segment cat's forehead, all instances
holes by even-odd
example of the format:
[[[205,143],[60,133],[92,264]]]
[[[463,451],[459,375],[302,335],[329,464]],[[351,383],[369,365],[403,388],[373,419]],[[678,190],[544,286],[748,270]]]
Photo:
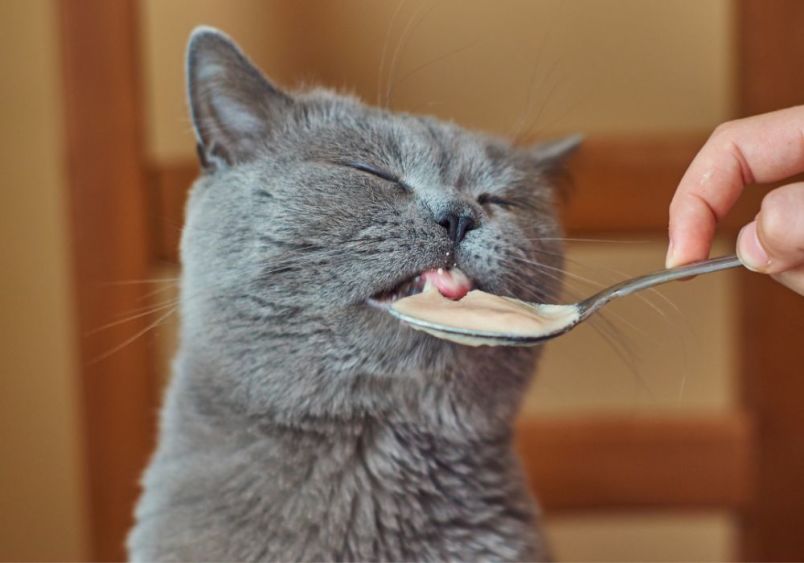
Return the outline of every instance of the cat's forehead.
[[[380,164],[393,167],[395,172],[414,175],[434,176],[452,184],[472,183],[486,180],[491,176],[503,174],[511,167],[511,150],[506,143],[476,132],[468,131],[454,124],[430,117],[398,113],[370,107],[348,100],[329,100],[327,106],[319,107],[315,132],[304,150],[317,157],[364,161],[370,164]]]

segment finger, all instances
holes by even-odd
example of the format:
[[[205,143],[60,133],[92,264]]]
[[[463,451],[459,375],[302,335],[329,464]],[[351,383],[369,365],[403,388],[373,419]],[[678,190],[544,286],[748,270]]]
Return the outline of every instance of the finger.
[[[780,180],[804,171],[804,105],[727,123],[717,128],[695,158],[682,179],[670,205],[669,233],[671,244],[667,259],[668,267],[707,258],[717,223],[725,216],[739,197],[745,185],[756,182],[771,182]]]
[[[737,252],[745,266],[755,271],[776,274],[790,270],[804,264],[804,182],[780,187],[767,194],[763,199],[760,211],[754,221],[743,227],[738,237]]]

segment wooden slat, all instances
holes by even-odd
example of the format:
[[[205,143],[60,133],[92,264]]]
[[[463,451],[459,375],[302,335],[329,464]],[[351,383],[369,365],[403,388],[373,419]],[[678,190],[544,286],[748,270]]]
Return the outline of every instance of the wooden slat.
[[[804,520],[804,409],[800,403],[804,393],[804,355],[800,349],[804,340],[804,299],[764,276],[744,273],[741,279],[743,393],[745,402],[755,416],[758,439],[756,497],[743,513],[741,541],[743,559],[751,561],[804,561],[804,535],[801,531]],[[741,0],[737,3],[739,20],[736,36],[739,40],[739,110],[742,115],[750,115],[804,103],[804,74],[800,71],[804,57],[804,3],[799,0]]]
[[[124,325],[89,336],[92,331],[145,305],[137,285],[109,285],[121,281],[148,278],[151,254],[148,244],[146,184],[142,147],[136,16],[137,0],[61,0],[59,25],[63,71],[65,125],[74,279],[77,299],[80,369],[92,531],[93,560],[123,560],[123,541],[131,522],[132,505],[138,493],[138,478],[153,446],[155,393],[152,374],[153,366],[147,333],[102,360],[98,359],[144,329],[150,319],[134,319]]]
[[[594,137],[586,141],[570,166],[572,185],[562,210],[563,220],[568,232],[574,235],[653,233],[666,231],[668,207],[676,186],[687,166],[705,140],[706,134],[662,135],[631,137]],[[175,263],[187,190],[199,170],[194,160],[153,165],[150,172],[152,199],[157,205],[152,211],[157,258]],[[754,191],[745,195],[720,228],[732,234],[756,213],[761,193]]]
[[[598,232],[613,233],[666,230],[668,206],[674,190],[684,171],[705,138],[703,134],[646,137],[592,138],[585,141],[578,153],[572,160],[570,169],[572,186],[567,203],[563,211],[563,222],[568,232],[590,234]]]
[[[547,511],[611,509],[731,509],[743,506],[751,496],[751,478],[749,460],[753,450],[752,432],[745,418],[736,414],[722,416],[644,417],[603,415],[554,419],[523,420],[518,427],[518,446],[532,486]]]
[[[574,188],[563,211],[563,222],[569,233],[593,235],[601,233],[623,234],[653,232],[666,232],[669,205],[678,183],[690,162],[707,138],[707,134],[665,134],[649,136],[594,137],[587,140],[571,162],[570,171]],[[746,194],[720,226],[721,231],[734,233],[754,215],[758,208],[759,194]]]
[[[193,182],[199,174],[199,168],[195,161],[184,161],[176,163],[151,167],[149,174],[149,185],[151,192],[150,200],[154,203],[154,207],[151,211],[151,226],[154,230],[152,238],[155,242],[154,250],[156,254],[155,258],[159,261],[178,263],[178,253],[181,231],[184,221],[184,209],[188,191]]]

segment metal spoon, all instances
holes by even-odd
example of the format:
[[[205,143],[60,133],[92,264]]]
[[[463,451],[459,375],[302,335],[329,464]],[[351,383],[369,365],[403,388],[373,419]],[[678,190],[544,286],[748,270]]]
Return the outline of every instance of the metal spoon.
[[[495,297],[522,310],[522,313],[537,321],[543,321],[544,330],[526,333],[476,330],[445,325],[397,311],[392,307],[389,312],[403,322],[418,330],[422,330],[440,338],[471,346],[487,345],[498,346],[531,346],[556,337],[567,332],[585,320],[615,298],[621,297],[671,281],[737,267],[742,265],[737,256],[731,255],[712,259],[680,267],[663,270],[621,282],[601,291],[578,303],[558,305],[530,303],[509,298]]]

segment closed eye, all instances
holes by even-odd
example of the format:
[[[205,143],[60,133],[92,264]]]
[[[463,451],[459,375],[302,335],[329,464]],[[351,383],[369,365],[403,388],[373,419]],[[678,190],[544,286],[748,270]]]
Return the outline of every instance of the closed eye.
[[[395,183],[407,191],[411,189],[396,175],[390,172],[373,166],[358,162],[348,162],[343,164],[348,167],[356,170],[370,174],[386,181]]]
[[[496,205],[506,207],[517,207],[518,205],[516,202],[490,194],[486,193],[481,193],[477,198],[477,202],[481,205]]]

